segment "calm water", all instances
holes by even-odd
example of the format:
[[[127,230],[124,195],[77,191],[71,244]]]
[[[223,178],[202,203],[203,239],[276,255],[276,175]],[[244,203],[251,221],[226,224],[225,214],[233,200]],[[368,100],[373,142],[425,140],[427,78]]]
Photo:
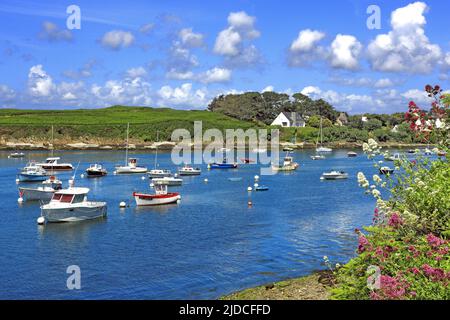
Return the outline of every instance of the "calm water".
[[[101,162],[112,173],[114,165],[123,161],[124,152],[58,152],[65,162],[80,163],[76,185],[90,187],[89,198],[108,202],[108,218],[100,220],[76,223],[37,225],[36,220],[40,213],[38,203],[17,204],[18,193],[15,177],[18,168],[24,166],[26,160],[7,159],[7,153],[0,153],[0,196],[2,205],[0,227],[0,299],[7,299],[213,299],[236,290],[286,278],[301,276],[323,267],[322,256],[327,255],[332,262],[345,262],[354,255],[356,244],[354,229],[371,223],[374,201],[357,186],[356,173],[361,170],[370,175],[376,172],[370,161],[360,154],[357,158],[346,158],[347,149],[334,152],[324,161],[310,161],[311,151],[294,152],[294,158],[302,165],[297,172],[262,177],[259,183],[270,187],[269,192],[251,193],[253,207],[248,208],[249,193],[245,190],[254,183],[253,177],[260,172],[258,165],[241,165],[238,170],[208,172],[205,165],[201,177],[185,178],[184,186],[171,189],[182,193],[181,204],[155,208],[136,208],[131,197],[133,191],[149,191],[148,180],[141,180],[142,175],[111,175],[96,179],[78,178],[90,163]],[[68,290],[66,268],[70,265],[78,265],[81,269],[81,290]],[[320,174],[331,169],[343,169],[351,175],[347,181],[320,181]],[[140,163],[152,167],[154,159],[153,153],[136,153]],[[159,155],[161,167],[175,169],[168,153]],[[48,153],[32,152],[28,157],[38,160],[44,159]],[[127,201],[132,205],[125,209],[119,209],[119,201]],[[66,186],[70,173],[59,174]],[[230,182],[229,177],[243,177],[241,182]],[[206,177],[210,183],[203,183]]]

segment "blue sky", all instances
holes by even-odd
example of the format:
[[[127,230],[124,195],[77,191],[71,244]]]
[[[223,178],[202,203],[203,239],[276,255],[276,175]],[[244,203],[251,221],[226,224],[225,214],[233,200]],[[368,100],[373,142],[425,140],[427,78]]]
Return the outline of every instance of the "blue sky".
[[[270,0],[186,1],[53,1],[4,1],[0,2],[0,106],[5,107],[28,108],[93,108],[119,104],[161,107],[165,106],[182,109],[205,109],[212,98],[220,94],[270,90],[291,94],[301,92],[315,98],[324,98],[338,109],[352,113],[368,112],[385,113],[404,111],[410,99],[424,105],[429,102],[421,91],[425,84],[440,84],[447,89],[450,75],[450,54],[449,23],[446,17],[450,5],[447,1],[429,0],[424,2],[402,1],[274,1]],[[73,3],[81,9],[81,30],[69,30],[66,26],[66,8]],[[367,7],[373,3],[380,7],[381,29],[371,30],[367,28]]]

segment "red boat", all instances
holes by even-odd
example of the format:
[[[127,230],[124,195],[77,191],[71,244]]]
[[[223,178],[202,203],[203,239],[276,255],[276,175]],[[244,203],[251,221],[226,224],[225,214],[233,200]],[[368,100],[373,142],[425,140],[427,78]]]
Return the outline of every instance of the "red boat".
[[[242,160],[240,161],[247,164],[252,163],[256,162],[255,161],[247,158],[243,158],[239,160]]]
[[[133,196],[135,199],[137,206],[154,206],[175,203],[182,198],[178,192],[169,193],[167,191],[167,185],[155,185],[155,194],[148,194],[133,192]]]

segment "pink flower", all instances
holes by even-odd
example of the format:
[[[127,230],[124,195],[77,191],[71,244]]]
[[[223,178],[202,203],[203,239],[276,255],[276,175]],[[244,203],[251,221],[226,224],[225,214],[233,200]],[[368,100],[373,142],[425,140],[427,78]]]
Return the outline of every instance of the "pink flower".
[[[392,227],[397,228],[403,224],[403,222],[401,218],[397,213],[393,213],[390,217],[388,223],[388,225]]]
[[[358,243],[358,252],[361,253],[366,251],[371,250],[371,246],[367,238],[363,235],[362,234],[359,238]]]
[[[386,299],[391,300],[396,300],[404,298],[406,292],[410,285],[399,276],[393,277],[385,275],[380,275],[380,289],[376,292],[372,292],[370,296],[371,299],[378,300]]]
[[[445,242],[445,241],[437,237],[430,233],[431,234],[427,235],[427,241],[428,243],[431,247],[436,248],[446,243]]]

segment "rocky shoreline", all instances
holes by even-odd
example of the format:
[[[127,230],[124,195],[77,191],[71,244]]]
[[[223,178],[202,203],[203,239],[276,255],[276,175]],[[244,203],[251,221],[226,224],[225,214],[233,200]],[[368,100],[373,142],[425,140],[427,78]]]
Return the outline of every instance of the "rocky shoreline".
[[[49,150],[53,148],[60,150],[121,150],[125,148],[123,143],[118,144],[116,143],[89,143],[83,142],[61,143],[56,142],[53,147],[49,142],[15,142],[7,141],[0,144],[0,150]],[[171,150],[178,144],[175,142],[167,141],[150,143],[134,142],[129,144],[129,149],[142,150],[156,150],[157,148],[160,150]],[[336,142],[327,144],[327,146],[337,149],[359,149],[362,147],[362,143],[354,142]],[[384,148],[398,148],[402,149],[415,148],[422,148],[427,145],[421,144],[389,143],[379,143]],[[317,146],[313,143],[299,143],[295,144],[282,142],[279,146],[280,149],[287,147],[295,149],[312,149]],[[185,145],[194,148],[193,144]],[[207,145],[206,143],[203,147]]]

